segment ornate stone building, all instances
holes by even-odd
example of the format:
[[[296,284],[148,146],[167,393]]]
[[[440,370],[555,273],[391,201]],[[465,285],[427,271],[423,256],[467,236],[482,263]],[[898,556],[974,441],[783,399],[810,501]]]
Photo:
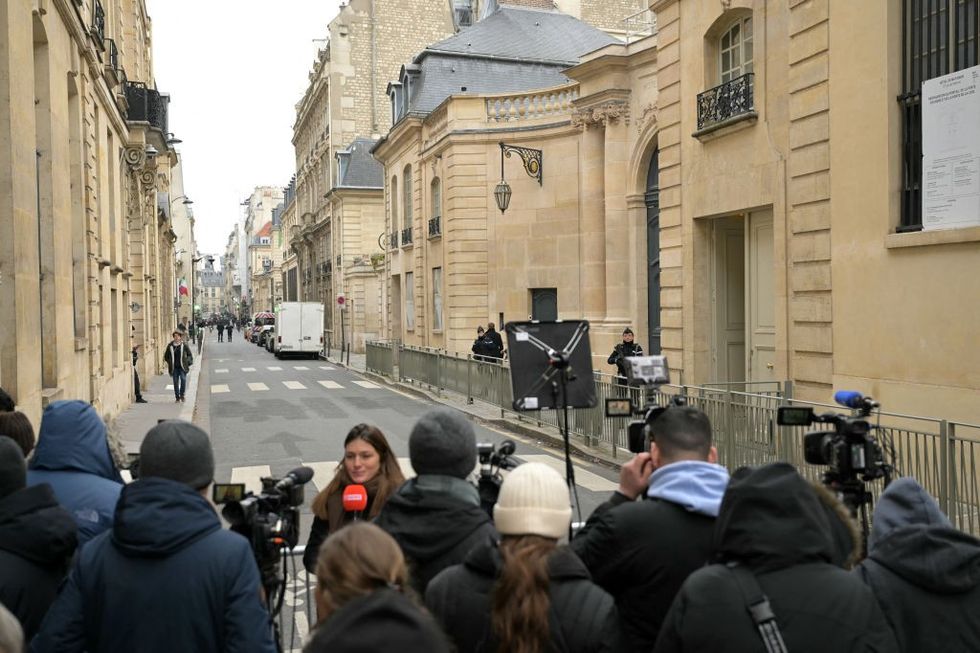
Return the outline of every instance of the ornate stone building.
[[[132,401],[133,375],[129,352],[133,345],[142,345],[139,372],[147,376],[159,372],[163,346],[174,326],[174,234],[169,204],[159,199],[170,190],[171,172],[178,158],[168,142],[167,96],[156,91],[152,70],[150,23],[143,0],[112,0],[75,3],[66,0],[22,1],[7,2],[0,20],[5,35],[0,50],[0,97],[4,98],[0,118],[0,240],[0,299],[6,307],[0,332],[0,383],[36,423],[46,402],[75,397],[91,401],[105,415],[115,415]]]

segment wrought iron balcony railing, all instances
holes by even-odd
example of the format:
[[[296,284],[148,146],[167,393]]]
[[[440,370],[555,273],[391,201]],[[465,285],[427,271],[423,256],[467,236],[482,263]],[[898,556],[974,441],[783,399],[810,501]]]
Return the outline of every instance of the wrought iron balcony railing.
[[[99,45],[102,45],[105,39],[105,13],[100,0],[94,0],[92,32],[96,37]]]
[[[401,244],[403,247],[412,244],[413,242],[412,228],[406,228],[401,231]]]
[[[754,101],[753,97],[754,83],[754,73],[748,73],[701,93],[697,96],[698,116],[698,131],[703,130],[739,117],[754,114]]]
[[[119,68],[119,54],[117,46],[113,39],[108,38],[105,39],[107,55],[107,64],[112,70],[117,71]]]
[[[142,82],[127,82],[126,89],[126,95],[128,107],[127,120],[148,122],[154,127],[166,135],[168,131],[168,98],[160,94],[157,90],[148,87]]]
[[[436,216],[428,221],[428,234],[430,238],[436,237],[441,235],[441,216]]]

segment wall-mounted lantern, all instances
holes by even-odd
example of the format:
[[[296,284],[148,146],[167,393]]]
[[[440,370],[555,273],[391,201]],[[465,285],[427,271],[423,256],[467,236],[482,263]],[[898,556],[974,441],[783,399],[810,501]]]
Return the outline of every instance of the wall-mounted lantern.
[[[524,169],[527,174],[538,181],[539,185],[543,185],[543,154],[541,150],[510,145],[500,142],[501,156],[501,180],[494,189],[495,201],[502,214],[508,209],[513,190],[506,181],[504,171],[504,157],[510,158],[514,152],[522,159]]]

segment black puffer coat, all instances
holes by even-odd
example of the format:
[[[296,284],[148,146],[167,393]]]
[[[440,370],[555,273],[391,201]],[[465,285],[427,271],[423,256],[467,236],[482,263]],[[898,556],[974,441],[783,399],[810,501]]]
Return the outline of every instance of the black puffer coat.
[[[410,566],[413,588],[422,597],[430,580],[447,567],[462,563],[468,553],[479,544],[496,539],[497,534],[489,515],[480,507],[476,493],[477,503],[468,502],[456,495],[429,490],[419,487],[417,478],[408,481],[389,499],[375,521],[378,526],[390,534],[399,544]]]
[[[787,649],[793,653],[895,652],[898,644],[871,592],[852,574],[830,563],[834,553],[828,517],[808,483],[788,464],[780,463],[735,473],[723,500],[714,535],[714,545],[720,562],[739,562],[753,572],[764,594],[768,597]],[[732,571],[722,564],[714,564],[691,574],[676,597],[658,638],[654,653],[671,653],[683,651],[737,651],[741,653],[765,653],[763,642],[750,617]]]
[[[592,582],[585,566],[571,550],[561,546],[549,558],[550,595],[551,599],[550,630],[554,653],[576,653],[618,651],[618,622],[613,598]],[[472,551],[463,564],[454,566],[440,573],[430,584],[425,597],[427,606],[442,624],[460,653],[496,653],[499,649],[499,642],[491,630],[492,591],[502,568],[501,554],[495,545],[487,544]]]
[[[66,575],[77,544],[77,526],[70,513],[59,505],[50,485],[42,484],[23,489],[0,499],[0,603],[18,618],[24,630],[25,639],[30,640],[37,631],[43,618],[56,597],[59,585]]]
[[[902,652],[913,653],[980,651],[980,540],[955,529],[932,498],[912,478],[901,478],[892,483],[882,495],[875,510],[873,525],[869,539],[869,554],[856,571],[873,591],[895,633]]]

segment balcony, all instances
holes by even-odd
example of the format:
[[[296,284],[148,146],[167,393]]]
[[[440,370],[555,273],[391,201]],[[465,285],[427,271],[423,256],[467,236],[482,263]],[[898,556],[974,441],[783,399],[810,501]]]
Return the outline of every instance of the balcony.
[[[428,237],[431,238],[441,236],[441,216],[436,216],[428,221]]]
[[[119,69],[119,54],[117,46],[113,39],[105,39],[107,55],[107,60],[106,65],[114,71]]]
[[[127,120],[131,122],[146,122],[164,134],[168,134],[168,108],[169,98],[160,94],[157,90],[149,88],[143,82],[126,82],[126,95],[128,107],[127,114]]]
[[[411,227],[401,230],[401,246],[405,247],[413,243],[413,238],[412,229]]]
[[[754,73],[747,73],[697,95],[697,106],[698,112],[697,131],[693,134],[696,138],[742,121],[754,121],[758,115],[754,108]]]

